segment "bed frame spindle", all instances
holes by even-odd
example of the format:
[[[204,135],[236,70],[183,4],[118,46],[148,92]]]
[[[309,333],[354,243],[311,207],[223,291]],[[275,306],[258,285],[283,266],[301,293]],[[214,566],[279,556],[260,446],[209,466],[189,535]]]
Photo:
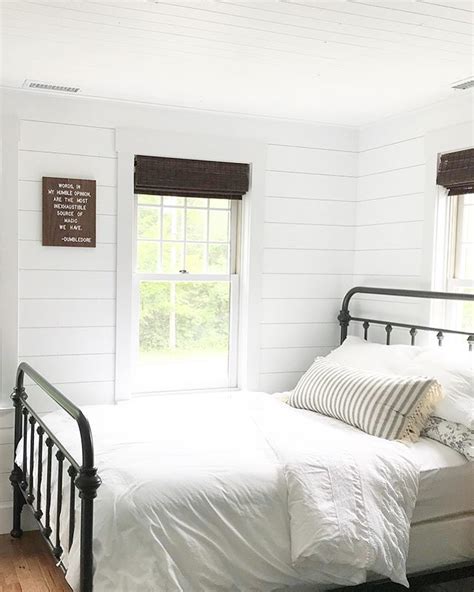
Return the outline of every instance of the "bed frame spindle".
[[[29,505],[33,504],[35,497],[33,493],[34,485],[34,452],[35,450],[34,443],[35,426],[36,420],[32,415],[29,419],[30,427],[30,448],[29,469],[28,490],[27,501]]]
[[[35,518],[39,521],[42,517],[43,513],[41,508],[42,494],[41,490],[42,486],[43,456],[43,444],[44,430],[42,426],[38,426],[37,430],[38,438],[38,460],[37,477],[37,481],[36,510],[34,513]]]

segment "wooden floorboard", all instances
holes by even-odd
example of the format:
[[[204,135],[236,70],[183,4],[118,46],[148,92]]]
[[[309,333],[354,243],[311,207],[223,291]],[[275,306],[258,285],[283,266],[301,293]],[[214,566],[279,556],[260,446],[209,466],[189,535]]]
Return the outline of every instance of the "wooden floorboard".
[[[54,559],[39,532],[26,532],[21,539],[14,539],[7,535],[0,535],[0,592],[71,592],[71,588],[67,584],[61,570],[56,567]],[[474,578],[467,579],[429,586],[417,587],[415,592],[474,592]],[[133,592],[128,590],[116,592]]]
[[[19,539],[14,539],[8,535],[0,535],[0,592],[71,592],[71,588],[67,584],[61,570],[56,567],[54,559],[39,532],[27,532]]]

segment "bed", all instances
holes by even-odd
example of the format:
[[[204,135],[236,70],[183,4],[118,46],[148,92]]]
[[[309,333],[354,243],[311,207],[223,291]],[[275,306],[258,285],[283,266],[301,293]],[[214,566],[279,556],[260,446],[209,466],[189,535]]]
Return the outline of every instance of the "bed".
[[[74,590],[82,592],[115,590],[170,591],[254,590],[262,592],[282,590],[310,590],[317,592],[359,584],[377,591],[394,584],[380,579],[380,573],[404,584],[404,576],[391,576],[406,568],[410,582],[430,582],[473,574],[474,560],[472,533],[474,529],[473,464],[442,444],[424,438],[410,446],[374,438],[333,418],[289,407],[276,397],[261,393],[163,397],[113,406],[78,409],[27,364],[20,364],[14,395],[16,460],[11,477],[14,490],[13,536],[21,536],[20,516],[23,505],[29,505]],[[380,487],[389,502],[388,514],[400,512],[399,521],[408,520],[410,540],[407,562],[396,566],[401,534],[374,495],[372,502],[378,520],[387,522],[379,542],[380,556],[368,564],[357,564],[364,535],[356,519],[358,509],[346,514],[345,501],[357,497],[357,474],[352,482],[346,475],[362,461],[361,478]],[[352,296],[361,293],[457,300],[474,300],[467,295],[363,287],[352,289],[344,299],[339,319],[343,342],[350,322],[362,322],[366,339],[371,325],[384,326],[389,344],[393,327],[405,328],[413,345],[418,331],[435,331],[440,345],[446,332],[466,336],[471,351],[474,335],[465,332],[350,316],[349,305]],[[23,380],[26,373],[62,408],[61,412],[40,417],[29,404]],[[342,513],[341,522],[353,527],[345,542],[335,531],[331,515],[334,511]],[[409,506],[410,491],[414,510],[403,512]],[[392,544],[391,557],[382,557]],[[372,571],[366,565],[381,566]]]

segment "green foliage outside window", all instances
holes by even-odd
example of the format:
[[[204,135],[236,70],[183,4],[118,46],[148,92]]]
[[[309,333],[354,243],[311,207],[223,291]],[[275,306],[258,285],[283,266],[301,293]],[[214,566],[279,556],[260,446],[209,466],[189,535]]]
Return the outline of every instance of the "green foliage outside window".
[[[229,284],[225,282],[142,282],[140,290],[141,301],[140,318],[140,352],[184,350],[189,351],[227,351],[229,335]]]

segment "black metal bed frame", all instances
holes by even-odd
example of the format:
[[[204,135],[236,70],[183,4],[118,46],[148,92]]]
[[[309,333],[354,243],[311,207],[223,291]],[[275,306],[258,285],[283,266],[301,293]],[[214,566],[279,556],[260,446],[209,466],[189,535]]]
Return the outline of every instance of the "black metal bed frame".
[[[74,538],[76,490],[81,501],[80,514],[80,577],[79,592],[93,592],[93,505],[101,480],[94,465],[93,439],[89,423],[82,411],[24,361],[18,368],[15,388],[12,395],[14,410],[14,456],[19,444],[23,439],[22,459],[19,465],[14,461],[10,478],[13,488],[13,527],[11,534],[14,538],[22,537],[21,514],[24,505],[30,507],[44,537],[62,568],[66,570],[62,561],[63,549],[60,535],[64,469],[64,461],[69,464],[67,471],[69,478],[69,524],[67,545],[70,550]],[[371,325],[385,326],[386,344],[390,344],[391,333],[394,327],[409,329],[410,345],[414,345],[418,331],[435,332],[440,347],[445,334],[467,335],[469,351],[473,349],[474,333],[462,331],[352,316],[349,311],[349,303],[355,294],[383,295],[427,299],[474,302],[474,294],[467,294],[367,287],[354,287],[345,294],[338,318],[341,329],[341,343],[346,339],[350,321],[362,323],[366,340]],[[78,463],[45,423],[29,403],[24,383],[25,374],[47,395],[75,421],[81,438],[82,464]],[[409,583],[416,586],[474,576],[474,561],[443,567],[427,572],[408,575]],[[382,592],[400,591],[407,589],[385,579],[356,586],[340,588],[337,591]],[[51,505],[53,494],[52,477],[54,448],[57,468],[56,510],[54,539],[51,523]],[[43,479],[43,455],[46,446],[46,483]],[[46,502],[43,508],[42,487],[45,483]],[[35,445],[38,458],[37,468],[35,466]]]

